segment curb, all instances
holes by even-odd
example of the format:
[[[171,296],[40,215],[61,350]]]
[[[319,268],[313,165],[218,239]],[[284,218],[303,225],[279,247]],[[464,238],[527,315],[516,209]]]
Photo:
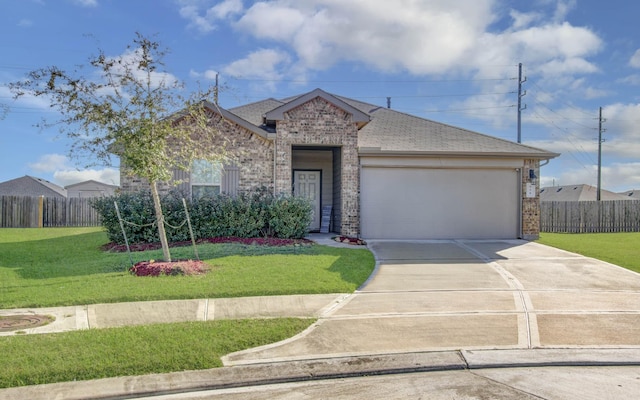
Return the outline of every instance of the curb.
[[[625,349],[555,349],[475,350],[406,353],[280,362],[217,368],[207,370],[100,379],[88,381],[68,382],[11,388],[0,390],[0,397],[7,400],[19,400],[27,398],[34,400],[56,399],[77,400],[82,399],[115,400],[154,395],[161,395],[273,384],[365,376],[441,371],[458,371],[491,368],[539,367],[560,366],[621,366],[640,365],[640,348]]]

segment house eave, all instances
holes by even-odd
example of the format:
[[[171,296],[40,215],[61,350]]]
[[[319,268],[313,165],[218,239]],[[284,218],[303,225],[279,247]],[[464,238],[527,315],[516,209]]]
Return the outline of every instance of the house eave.
[[[475,152],[453,151],[395,151],[383,150],[379,148],[367,147],[359,147],[358,152],[359,156],[378,157],[409,157],[413,156],[430,157],[463,157],[486,158],[509,158],[545,160],[549,160],[557,157],[561,154],[555,153],[537,153],[515,152],[511,153],[499,152]]]

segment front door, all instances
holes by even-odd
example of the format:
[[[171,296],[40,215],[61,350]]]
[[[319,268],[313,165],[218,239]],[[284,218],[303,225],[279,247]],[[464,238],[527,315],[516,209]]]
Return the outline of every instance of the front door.
[[[294,195],[304,197],[310,200],[312,205],[312,220],[309,229],[313,231],[319,230],[321,217],[320,209],[321,205],[321,171],[297,170],[294,173]]]

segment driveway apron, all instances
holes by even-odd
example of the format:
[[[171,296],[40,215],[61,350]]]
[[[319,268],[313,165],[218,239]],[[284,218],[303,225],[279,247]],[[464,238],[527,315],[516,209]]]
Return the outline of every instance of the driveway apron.
[[[376,271],[365,285],[338,305],[327,310],[313,326],[302,334],[283,342],[231,354],[223,359],[226,366],[298,359],[308,359],[352,355],[368,355],[441,350],[564,348],[603,348],[640,347],[640,275],[610,264],[531,242],[512,240],[477,241],[471,240],[449,240],[445,241],[370,241],[369,248],[376,255],[377,265]]]

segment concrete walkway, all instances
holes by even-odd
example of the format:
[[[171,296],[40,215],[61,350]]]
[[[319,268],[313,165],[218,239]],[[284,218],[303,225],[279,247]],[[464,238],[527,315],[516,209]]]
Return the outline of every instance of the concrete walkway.
[[[180,390],[194,390],[312,379],[385,373],[506,367],[588,365],[640,365],[640,275],[610,264],[534,243],[514,240],[478,241],[415,241],[413,242],[375,241],[368,243],[378,263],[373,277],[354,294],[261,297],[94,305],[41,310],[3,310],[0,314],[22,312],[48,313],[61,318],[51,325],[34,329],[32,333],[94,327],[119,326],[142,323],[239,318],[293,316],[319,318],[318,322],[298,336],[279,343],[226,355],[222,361],[229,367],[214,370],[58,384],[0,390],[1,398],[85,398],[90,387],[103,397]]]
[[[464,349],[603,348],[640,348],[640,275],[613,265],[535,243],[520,241],[447,241],[413,242],[376,241],[368,243],[379,263],[377,273],[364,287],[322,316],[318,323],[302,334],[285,342],[231,354],[223,358],[226,366],[299,359]]]

